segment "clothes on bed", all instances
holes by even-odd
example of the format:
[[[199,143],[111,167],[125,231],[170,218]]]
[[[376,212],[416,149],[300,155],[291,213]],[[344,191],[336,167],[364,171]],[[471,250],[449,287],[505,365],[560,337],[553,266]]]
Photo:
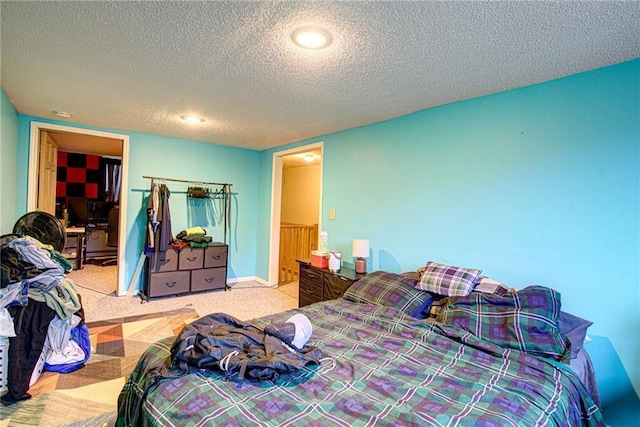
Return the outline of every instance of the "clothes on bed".
[[[250,324],[223,313],[215,313],[204,317],[186,326],[178,336],[172,347],[172,371],[187,372],[190,368],[219,370],[225,373],[225,378],[241,380],[246,379],[253,381],[276,380],[282,375],[296,372],[308,364],[319,364],[323,353],[315,347],[304,346],[301,350],[292,352],[281,340]],[[174,372],[169,372],[167,376],[172,376]]]
[[[313,329],[310,320],[304,315],[300,313],[296,313],[284,322],[276,322],[266,326],[264,332],[269,335],[273,336],[277,338],[289,347],[293,347],[296,350],[301,351],[311,336]]]

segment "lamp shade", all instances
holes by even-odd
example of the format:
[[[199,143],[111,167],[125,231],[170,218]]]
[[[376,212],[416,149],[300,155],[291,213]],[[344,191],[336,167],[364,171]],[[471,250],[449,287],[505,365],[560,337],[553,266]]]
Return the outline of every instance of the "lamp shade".
[[[369,256],[369,240],[358,239],[354,239],[352,245],[352,255],[355,257],[365,257],[365,258]]]

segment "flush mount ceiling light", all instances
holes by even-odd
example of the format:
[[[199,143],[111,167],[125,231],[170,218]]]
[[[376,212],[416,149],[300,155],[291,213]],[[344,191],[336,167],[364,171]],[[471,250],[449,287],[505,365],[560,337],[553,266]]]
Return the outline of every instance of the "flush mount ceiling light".
[[[56,110],[54,110],[53,113],[56,117],[65,118],[70,118],[70,114],[67,112]]]
[[[326,31],[322,29],[313,27],[303,27],[305,28],[300,28],[294,31],[292,35],[292,39],[297,45],[306,49],[311,49],[315,50],[327,47],[332,41],[331,35]]]
[[[181,116],[181,119],[187,122],[196,124],[197,123],[201,123],[205,121],[203,118],[197,116],[189,115],[183,115],[185,116]]]
[[[315,157],[311,154],[305,154],[303,158],[305,162],[310,163],[314,161]]]

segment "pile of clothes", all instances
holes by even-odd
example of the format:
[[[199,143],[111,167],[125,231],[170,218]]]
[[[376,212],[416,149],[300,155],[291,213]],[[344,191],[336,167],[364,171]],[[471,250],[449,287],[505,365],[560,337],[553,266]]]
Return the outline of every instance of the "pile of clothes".
[[[176,235],[176,239],[169,245],[174,249],[179,250],[187,246],[192,248],[207,247],[212,241],[212,237],[206,235],[206,230],[201,227],[197,226],[183,230]]]
[[[84,323],[84,315],[76,284],[65,276],[72,268],[72,264],[61,253],[33,238],[14,235],[5,235],[0,238],[1,267],[0,308],[0,337],[8,337],[9,345],[3,371],[7,372],[7,393],[0,398],[4,405],[31,398],[28,389],[39,377],[42,371],[71,372],[82,366],[90,356],[91,348],[88,329]]]

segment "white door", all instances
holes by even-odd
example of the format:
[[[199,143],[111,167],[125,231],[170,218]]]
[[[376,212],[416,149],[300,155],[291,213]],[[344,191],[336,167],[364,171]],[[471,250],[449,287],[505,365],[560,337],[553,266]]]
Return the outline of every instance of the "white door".
[[[55,216],[56,176],[57,178],[57,152],[58,150],[56,141],[45,131],[41,131],[38,167],[38,196],[36,210],[43,211]]]

